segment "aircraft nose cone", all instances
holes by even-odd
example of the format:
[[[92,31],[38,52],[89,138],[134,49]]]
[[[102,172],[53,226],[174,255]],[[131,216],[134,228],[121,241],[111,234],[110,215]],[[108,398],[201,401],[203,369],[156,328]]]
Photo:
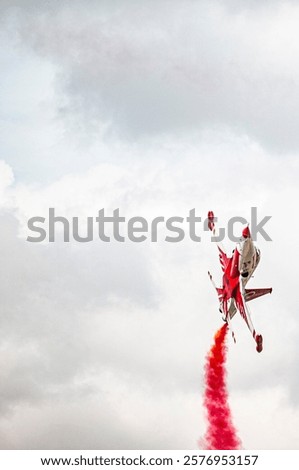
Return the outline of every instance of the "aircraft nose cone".
[[[249,226],[245,227],[243,230],[242,235],[244,238],[248,238],[250,237],[250,233]]]

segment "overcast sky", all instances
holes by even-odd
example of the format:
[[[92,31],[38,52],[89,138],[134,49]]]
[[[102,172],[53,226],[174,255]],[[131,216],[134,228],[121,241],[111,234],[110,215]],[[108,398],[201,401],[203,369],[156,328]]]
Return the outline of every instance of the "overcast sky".
[[[0,447],[6,449],[195,449],[206,428],[202,404],[204,359],[216,330],[221,324],[216,297],[206,272],[210,269],[218,283],[222,277],[215,247],[203,231],[201,242],[166,243],[162,230],[157,243],[105,243],[97,239],[90,243],[28,243],[27,219],[35,215],[47,216],[48,207],[54,207],[59,215],[80,217],[83,235],[85,218],[104,208],[109,215],[117,207],[125,217],[186,216],[193,207],[202,218],[213,208],[222,226],[234,215],[250,218],[250,207],[258,207],[258,218],[273,216],[266,228],[273,241],[257,240],[263,258],[249,287],[273,287],[273,294],[250,303],[255,328],[264,335],[264,352],[259,355],[242,319],[235,318],[236,346],[229,337],[228,382],[232,412],[244,449],[299,449],[299,407],[297,266],[299,225],[297,213],[299,166],[299,7],[296,1],[184,1],[152,0],[104,1],[82,0],[41,2],[36,0],[0,0],[1,129],[0,180]],[[225,242],[229,252],[233,247],[232,241]]]

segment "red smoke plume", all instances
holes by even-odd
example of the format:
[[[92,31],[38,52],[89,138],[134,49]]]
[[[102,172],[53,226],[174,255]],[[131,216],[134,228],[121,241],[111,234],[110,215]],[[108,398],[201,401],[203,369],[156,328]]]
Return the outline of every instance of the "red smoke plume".
[[[210,450],[214,449],[219,450],[236,450],[241,448],[241,442],[237,436],[237,432],[233,425],[231,413],[228,402],[228,393],[226,387],[226,371],[225,367],[227,347],[225,343],[227,331],[227,324],[224,324],[217,332],[214,337],[214,342],[206,358],[205,373],[205,382],[204,405],[206,409],[208,422],[208,427],[204,439],[203,447]]]

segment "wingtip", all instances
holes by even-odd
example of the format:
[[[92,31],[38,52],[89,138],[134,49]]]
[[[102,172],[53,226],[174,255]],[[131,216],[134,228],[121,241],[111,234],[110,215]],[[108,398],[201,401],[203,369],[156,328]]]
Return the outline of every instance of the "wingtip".
[[[258,353],[262,352],[263,348],[263,339],[262,334],[261,336],[260,334],[256,336],[256,349]]]

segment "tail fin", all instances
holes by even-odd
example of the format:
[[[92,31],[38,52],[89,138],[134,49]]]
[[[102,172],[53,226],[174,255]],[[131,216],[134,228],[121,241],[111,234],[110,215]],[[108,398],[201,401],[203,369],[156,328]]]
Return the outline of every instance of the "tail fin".
[[[230,313],[227,309],[227,303],[223,301],[223,289],[221,288],[217,288],[210,272],[208,272],[208,274],[213,285],[217,293],[219,301],[222,306],[223,310],[221,308],[220,310],[224,315],[223,320],[227,323],[232,335],[234,341],[236,344],[236,340],[233,328],[231,322],[231,318]]]

